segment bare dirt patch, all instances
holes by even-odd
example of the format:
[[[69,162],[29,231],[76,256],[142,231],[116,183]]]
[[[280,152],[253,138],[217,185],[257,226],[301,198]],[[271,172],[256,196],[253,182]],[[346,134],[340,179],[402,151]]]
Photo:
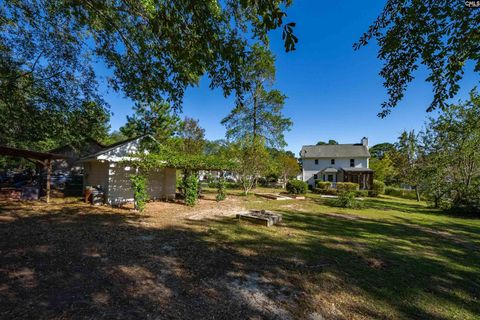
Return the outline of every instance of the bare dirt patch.
[[[143,319],[294,319],[289,310],[296,302],[295,290],[289,283],[288,274],[277,270],[277,266],[260,257],[247,256],[223,246],[214,246],[202,239],[211,219],[233,216],[243,208],[242,199],[232,197],[220,203],[207,199],[200,200],[197,207],[191,208],[175,203],[150,203],[143,214],[134,213],[128,206],[124,208],[95,207],[77,202],[68,204],[16,203],[0,202],[0,230],[2,237],[0,244],[0,319],[36,318]]]
[[[195,207],[188,207],[179,203],[173,202],[155,202],[149,203],[145,211],[142,215],[148,218],[145,221],[156,226],[169,224],[176,225],[185,223],[185,220],[202,220],[215,219],[227,217],[234,217],[238,213],[245,211],[243,204],[243,202],[235,197],[229,197],[224,201],[217,202],[213,199],[206,198],[200,199]]]

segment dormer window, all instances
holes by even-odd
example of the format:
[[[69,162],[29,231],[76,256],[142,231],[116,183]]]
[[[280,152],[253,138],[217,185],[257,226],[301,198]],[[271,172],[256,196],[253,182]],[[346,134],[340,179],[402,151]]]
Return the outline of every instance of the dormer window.
[[[318,165],[319,161],[318,159],[315,159],[315,165]]]
[[[355,165],[355,160],[354,159],[350,159],[350,167],[354,167]]]
[[[334,165],[335,163],[335,159],[331,159],[331,165]]]

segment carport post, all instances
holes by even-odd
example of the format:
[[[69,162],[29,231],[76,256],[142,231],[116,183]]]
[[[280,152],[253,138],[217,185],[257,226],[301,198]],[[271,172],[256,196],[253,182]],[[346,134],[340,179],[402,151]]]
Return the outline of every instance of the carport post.
[[[51,180],[51,159],[47,159],[46,161],[47,171],[46,191],[46,202],[49,203],[50,199]]]

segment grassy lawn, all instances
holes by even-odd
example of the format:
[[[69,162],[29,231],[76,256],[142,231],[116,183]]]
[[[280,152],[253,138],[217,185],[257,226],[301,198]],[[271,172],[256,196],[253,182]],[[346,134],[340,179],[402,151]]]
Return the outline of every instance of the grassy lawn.
[[[138,318],[197,319],[201,318],[302,319],[478,319],[480,315],[480,220],[447,216],[429,208],[423,203],[390,197],[364,200],[364,208],[356,210],[331,207],[317,195],[308,195],[307,200],[287,201],[274,201],[252,196],[240,196],[238,191],[231,191],[228,200],[218,204],[210,199],[215,196],[206,189],[207,197],[194,209],[175,204],[150,204],[146,213],[139,215],[128,210],[88,206],[80,203],[51,205],[10,203],[0,203],[1,258],[0,275],[0,315],[1,319],[34,317],[53,318]],[[234,212],[240,208],[274,210],[283,214],[283,224],[268,228],[237,221],[231,216],[207,215],[208,212]]]

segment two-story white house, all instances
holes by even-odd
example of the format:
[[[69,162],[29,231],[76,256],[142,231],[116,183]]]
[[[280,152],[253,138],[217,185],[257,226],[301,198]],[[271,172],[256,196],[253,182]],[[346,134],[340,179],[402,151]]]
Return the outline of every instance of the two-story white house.
[[[355,144],[317,145],[311,145],[303,146],[300,153],[302,164],[302,179],[311,186],[315,186],[316,181],[330,181],[335,187],[336,182],[351,182],[359,184],[360,189],[371,189],[373,182],[373,170],[369,169],[369,162],[370,154],[368,148],[368,138],[365,137],[361,139],[361,143]]]

